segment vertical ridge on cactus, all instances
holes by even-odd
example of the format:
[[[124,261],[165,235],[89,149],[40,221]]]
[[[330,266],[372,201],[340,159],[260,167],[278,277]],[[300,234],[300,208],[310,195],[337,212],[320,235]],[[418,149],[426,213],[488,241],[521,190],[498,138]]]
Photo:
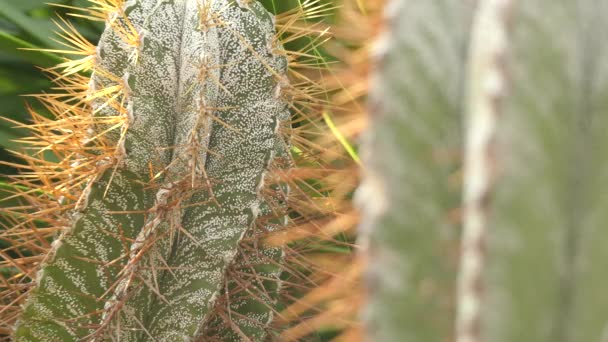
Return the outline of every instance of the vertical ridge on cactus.
[[[264,246],[261,237],[278,230],[287,225],[286,211],[287,207],[286,202],[289,191],[287,184],[278,180],[268,180],[264,190],[264,200],[260,206],[260,214],[255,224],[249,231],[241,244],[239,254],[229,267],[218,305],[223,306],[205,321],[205,325],[202,329],[206,337],[212,336],[223,341],[238,341],[245,338],[255,341],[262,341],[269,337],[269,325],[273,318],[276,311],[275,307],[279,297],[284,250],[280,247]],[[289,145],[282,137],[278,136],[275,142],[275,154],[271,166],[279,170],[288,169],[287,165],[291,163],[288,152]],[[246,278],[240,277],[235,273],[247,274]],[[222,312],[225,306],[228,312]]]
[[[123,251],[121,247],[124,239],[133,239],[144,220],[143,211],[145,207],[144,193],[142,185],[138,183],[138,177],[132,173],[122,172],[113,177],[112,185],[108,188],[111,170],[106,170],[90,189],[87,201],[87,210],[76,219],[71,230],[54,243],[54,249],[47,258],[47,263],[38,276],[38,287],[31,293],[31,298],[25,308],[15,336],[15,340],[73,340],[75,335],[86,336],[87,326],[95,321],[88,315],[104,307],[96,299],[103,296],[117,274],[118,268],[104,267],[104,263],[119,259]],[[112,211],[131,211],[135,213],[117,216],[106,214]],[[124,190],[129,190],[128,196],[124,198]],[[103,223],[106,228],[98,228]],[[73,320],[70,325],[69,319]]]
[[[501,103],[507,92],[506,62],[509,48],[508,27],[513,1],[507,0],[490,0],[479,4],[473,19],[468,68],[468,89],[466,109],[463,177],[462,230],[457,287],[455,330],[455,342],[468,342],[481,341],[480,330],[484,291],[482,279],[485,274],[486,254],[484,249],[489,228],[489,218],[496,171],[495,153],[499,118],[502,111]]]

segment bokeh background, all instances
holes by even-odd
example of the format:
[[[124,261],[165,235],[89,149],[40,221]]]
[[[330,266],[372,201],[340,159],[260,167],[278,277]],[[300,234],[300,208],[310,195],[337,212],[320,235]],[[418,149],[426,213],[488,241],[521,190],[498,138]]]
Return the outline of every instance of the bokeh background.
[[[52,91],[52,83],[42,69],[51,67],[64,60],[64,56],[50,50],[66,48],[61,43],[62,39],[57,34],[58,28],[56,24],[60,17],[68,19],[86,39],[95,44],[103,30],[103,23],[83,19],[68,15],[75,12],[71,7],[85,8],[91,6],[91,0],[0,0],[0,208],[20,205],[10,198],[12,190],[10,183],[10,177],[19,173],[18,169],[12,166],[24,163],[10,151],[27,152],[24,145],[20,140],[27,139],[28,131],[18,127],[20,123],[29,123],[28,107],[34,108],[37,113],[51,116],[31,95]],[[283,13],[300,5],[306,0],[260,0],[268,10],[275,13]],[[286,48],[292,50],[299,50],[312,42],[305,38],[290,43]],[[335,7],[333,11],[326,12],[322,20],[331,23],[336,12]],[[325,0],[321,2],[334,7],[338,4],[338,0]],[[322,55],[324,59],[330,58],[321,48],[315,52]],[[8,224],[2,218],[2,213],[0,209],[0,226]],[[41,49],[50,51],[34,51],[30,49]]]

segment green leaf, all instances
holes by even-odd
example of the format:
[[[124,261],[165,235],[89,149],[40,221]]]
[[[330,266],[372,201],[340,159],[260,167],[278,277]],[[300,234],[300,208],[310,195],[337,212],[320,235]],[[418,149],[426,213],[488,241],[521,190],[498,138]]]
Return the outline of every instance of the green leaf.
[[[28,34],[39,43],[48,46],[56,46],[58,45],[49,39],[50,33],[54,31],[54,26],[46,20],[37,20],[26,15],[18,8],[14,4],[14,0],[0,0],[0,16],[11,22]]]
[[[14,8],[23,12],[25,12],[38,8],[43,7],[47,7],[47,0],[19,0],[17,1],[11,1],[11,3],[14,7]],[[5,0],[1,0],[0,3],[1,3]]]
[[[61,57],[52,53],[44,51],[39,51],[23,50],[26,49],[38,49],[40,48],[4,31],[0,31],[0,50],[7,54],[27,61],[37,66],[44,67],[51,67],[63,61]]]
[[[17,151],[22,149],[23,145],[19,143],[14,141],[14,140],[25,137],[25,132],[14,128],[10,127],[11,124],[7,123],[4,121],[0,121],[0,146],[10,150]]]

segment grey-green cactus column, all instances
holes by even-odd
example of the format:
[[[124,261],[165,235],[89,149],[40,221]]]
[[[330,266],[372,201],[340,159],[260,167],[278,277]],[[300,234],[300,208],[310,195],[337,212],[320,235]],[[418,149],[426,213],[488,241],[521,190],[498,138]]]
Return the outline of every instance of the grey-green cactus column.
[[[443,341],[451,335],[454,312],[453,302],[457,264],[455,260],[458,246],[458,222],[449,216],[459,207],[460,197],[459,172],[461,147],[463,140],[462,128],[464,83],[472,7],[467,2],[438,0],[413,1],[392,1],[386,11],[389,15],[387,32],[375,46],[378,58],[371,97],[372,122],[365,141],[363,153],[365,164],[364,182],[357,196],[363,208],[362,237],[360,241],[369,251],[368,283],[371,296],[362,316],[367,323],[369,339],[375,341]]]
[[[498,159],[501,171],[495,192],[488,243],[488,268],[485,281],[487,290],[483,314],[485,320],[483,332],[487,341],[605,341],[608,318],[608,299],[605,294],[608,233],[606,204],[608,128],[608,46],[605,35],[608,30],[608,1],[578,0],[518,1],[513,14],[509,66],[512,89],[505,102],[503,118],[500,122]]]
[[[465,28],[468,20],[453,20],[466,5],[460,1],[392,1],[387,37],[382,41],[372,100],[373,121],[366,144],[368,171],[360,195],[364,211],[363,240],[369,252],[369,302],[365,315],[369,340],[396,341],[406,340],[441,341],[452,338],[459,342],[486,341],[603,341],[607,337],[608,305],[604,292],[608,241],[605,188],[608,180],[605,153],[608,141],[608,75],[606,33],[608,29],[608,1],[580,0],[478,1],[474,10],[475,24],[470,35]],[[445,266],[446,240],[455,235],[456,224],[446,227],[451,208],[462,207],[455,217],[463,222],[462,244],[448,258],[459,265],[455,273]],[[446,160],[447,151],[462,151],[464,175],[450,178],[453,168],[439,162]],[[444,108],[447,84],[468,90],[455,93],[452,107]],[[456,62],[449,57],[463,45],[471,45],[469,54]],[[455,78],[444,65],[468,71]],[[453,138],[461,124],[468,139]],[[462,184],[462,188],[450,187],[449,179]],[[455,306],[459,315],[456,321],[450,312]],[[447,300],[445,307],[435,304]]]
[[[154,339],[165,341],[192,339],[198,334],[220,290],[225,270],[236,254],[239,241],[262,210],[264,205],[259,192],[274,156],[279,126],[289,118],[289,111],[281,96],[285,84],[286,60],[275,43],[273,18],[257,1],[191,0],[172,1],[136,0],[127,2],[110,17],[98,48],[97,62],[91,84],[93,95],[114,85],[122,91],[103,96],[91,95],[92,115],[126,116],[123,135],[111,134],[117,152],[102,175],[91,183],[73,225],[55,245],[54,251],[45,263],[17,328],[15,339],[22,341],[66,341],[107,337],[130,341]]]

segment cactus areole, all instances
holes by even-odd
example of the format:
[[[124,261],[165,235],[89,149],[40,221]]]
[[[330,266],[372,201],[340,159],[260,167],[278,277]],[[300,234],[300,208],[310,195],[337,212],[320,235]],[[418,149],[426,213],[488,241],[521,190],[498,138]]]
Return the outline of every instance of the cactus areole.
[[[73,213],[72,224],[53,244],[53,249],[44,261],[14,334],[16,341],[148,340],[167,341],[193,340],[199,335],[222,285],[225,269],[234,259],[239,241],[265,206],[260,193],[269,165],[278,154],[285,155],[286,142],[278,130],[289,118],[288,105],[282,98],[282,88],[286,83],[287,60],[275,37],[274,18],[256,1],[202,0],[106,0],[106,28],[97,47],[87,102],[92,117],[124,117],[119,128],[96,124],[89,129],[91,137],[105,134],[115,151],[99,167],[100,173],[87,183]]]

